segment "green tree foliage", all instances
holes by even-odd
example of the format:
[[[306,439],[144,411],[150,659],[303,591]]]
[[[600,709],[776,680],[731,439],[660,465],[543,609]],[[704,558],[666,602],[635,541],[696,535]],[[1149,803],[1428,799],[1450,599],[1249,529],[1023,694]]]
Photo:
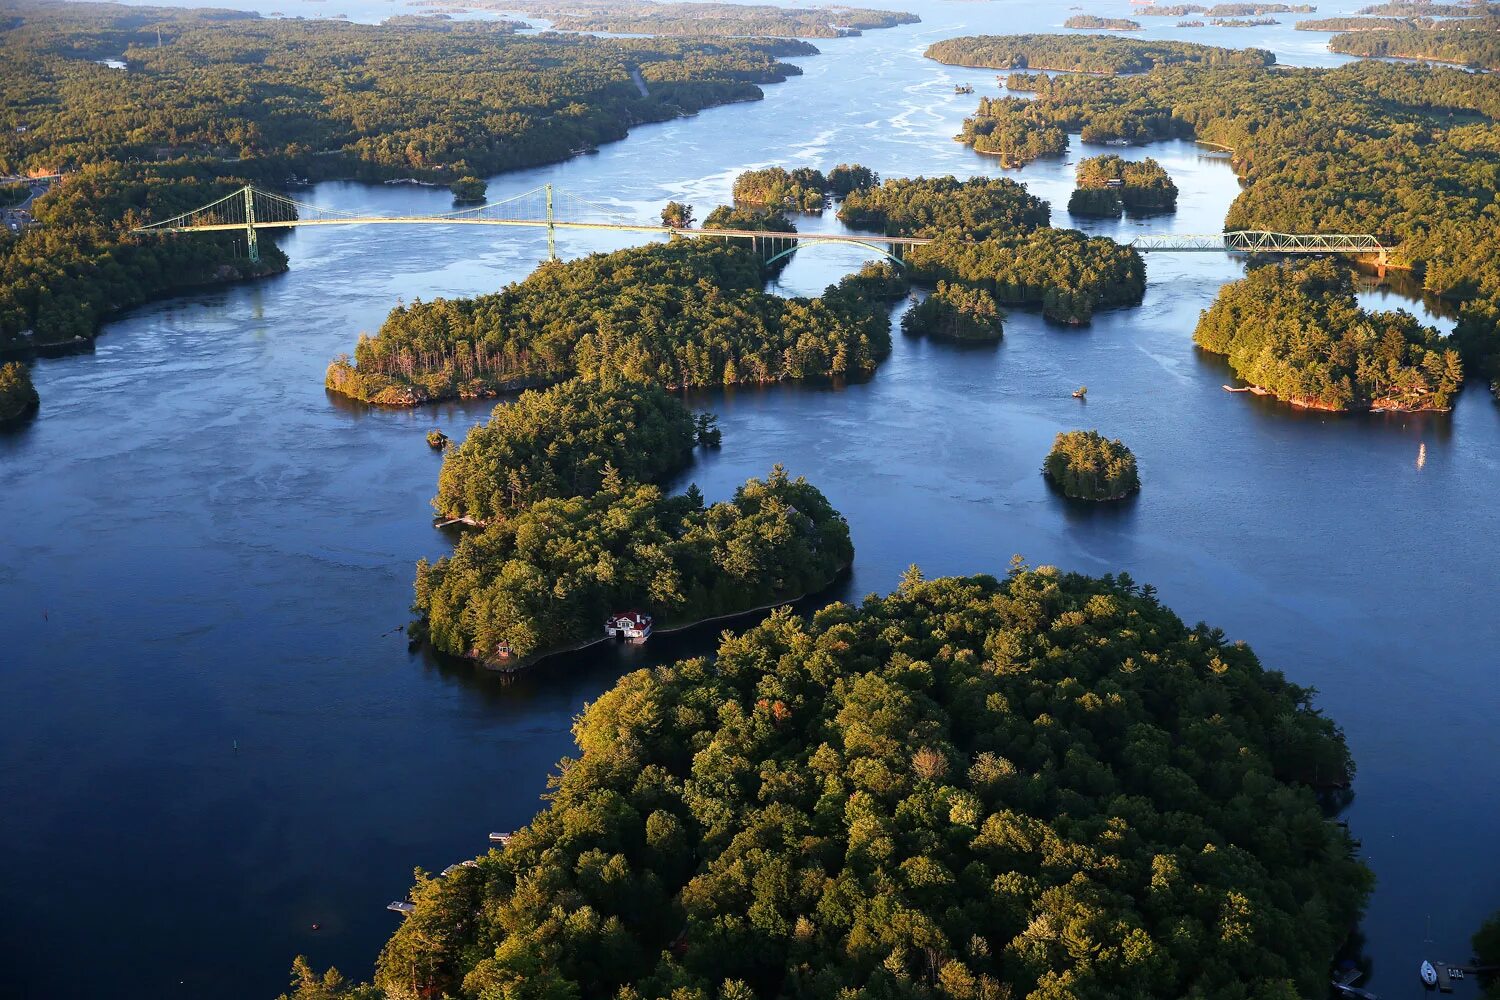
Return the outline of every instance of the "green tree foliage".
[[[691,228],[694,222],[693,207],[689,204],[671,201],[662,209],[661,218],[663,225],[675,229]]]
[[[1076,194],[1104,190],[1114,193],[1125,210],[1141,214],[1173,211],[1176,206],[1178,189],[1165,169],[1155,160],[1149,157],[1141,161],[1126,161],[1113,153],[1081,160],[1076,169]],[[1075,203],[1070,199],[1069,212],[1075,213]],[[1102,214],[1118,215],[1119,211]]]
[[[858,164],[838,164],[827,173],[826,177],[829,190],[837,198],[842,199],[854,191],[872,188],[880,183],[879,174],[869,168]]]
[[[1068,211],[1070,215],[1090,217],[1104,217],[1117,218],[1123,215],[1124,205],[1120,192],[1113,188],[1088,188],[1078,187],[1071,193],[1068,204]]]
[[[1140,9],[1136,13],[1142,16],[1180,17],[1190,14],[1204,14],[1215,17],[1223,17],[1253,15],[1272,13],[1308,13],[1316,11],[1316,7],[1312,5],[1289,5],[1277,3],[1225,3],[1209,7],[1194,4],[1158,5]]]
[[[1066,432],[1058,434],[1043,466],[1043,472],[1067,497],[1095,501],[1119,500],[1139,490],[1140,484],[1135,455],[1120,441],[1106,439],[1095,430]]]
[[[939,281],[934,291],[920,303],[907,311],[902,320],[903,332],[915,336],[928,336],[945,339],[976,341],[998,341],[1003,335],[1003,315],[992,294],[980,287]]]
[[[193,285],[244,278],[285,269],[286,258],[263,238],[261,265],[247,261],[242,234],[204,235],[181,239],[135,236],[132,227],[205,205],[249,182],[278,188],[290,177],[375,179],[406,176],[446,182],[567,158],[574,149],[624,137],[630,123],[665,120],[715,104],[759,98],[759,85],[801,72],[777,56],[815,54],[813,47],[790,39],[609,39],[557,34],[518,36],[512,23],[426,19],[376,26],[329,20],[271,19],[236,12],[18,0],[8,6],[0,39],[0,174],[66,172],[66,179],[36,203],[37,226],[0,239],[0,345],[29,329],[44,343],[91,336],[109,312]],[[103,57],[125,59],[126,72],[99,65]],[[639,93],[632,72],[648,83],[649,97]]]
[[[1402,17],[1468,17],[1489,14],[1500,14],[1500,4],[1492,3],[1439,3],[1417,2],[1391,2],[1368,6],[1360,9],[1357,13],[1364,15],[1384,15]]]
[[[23,363],[14,361],[0,365],[0,426],[21,420],[35,412],[39,406],[39,396],[33,385],[28,368]]]
[[[1500,206],[1494,198],[1500,178],[1500,76],[1377,62],[1363,62],[1332,69],[1265,69],[1231,65],[1171,67],[1128,78],[1058,77],[1025,105],[1033,120],[1080,134],[1087,140],[1196,138],[1233,149],[1244,184],[1225,221],[1225,229],[1259,229],[1293,233],[1371,233],[1390,246],[1389,265],[1414,270],[1428,292],[1464,301],[1455,335],[1471,371],[1493,377],[1500,346]],[[965,123],[965,135],[985,129],[995,104],[982,100],[978,114]],[[1064,46],[1089,40],[1059,36],[1054,43]],[[1132,40],[1109,39],[1121,46],[1135,46]]]
[[[450,185],[450,189],[456,201],[462,203],[482,203],[486,198],[487,182],[483,179],[471,176],[466,176],[454,180]]]
[[[294,961],[292,969],[292,991],[281,995],[278,1000],[385,1000],[383,991],[370,985],[350,984],[335,968],[330,968],[321,976],[314,972],[306,957],[299,955]]]
[[[940,41],[929,46],[924,55],[944,64],[999,69],[1041,69],[1098,74],[1141,74],[1157,66],[1192,65],[1270,66],[1276,61],[1273,52],[1257,49],[1233,50],[1192,43],[1169,41],[1147,41],[1105,36],[1022,34],[1010,35],[967,36]]]
[[[435,648],[450,654],[486,658],[503,641],[519,660],[599,637],[604,616],[631,607],[653,614],[659,628],[734,613],[824,588],[853,558],[847,525],[818,490],[800,478],[792,481],[778,465],[766,480],[749,479],[729,501],[706,506],[696,488],[681,496],[664,497],[659,487],[629,483],[612,474],[593,495],[542,501],[461,540],[451,558],[418,565],[415,607]]]
[[[1410,26],[1411,22],[1404,18],[1339,17],[1300,20],[1294,26],[1296,30],[1322,32],[1388,31]]]
[[[871,374],[890,349],[889,315],[858,294],[852,277],[818,298],[780,298],[761,291],[765,273],[749,251],[706,238],[678,240],[544,265],[526,279],[492,295],[414,303],[393,309],[375,337],[360,336],[353,361],[337,358],[328,370],[327,387],[349,396],[386,405],[409,405],[448,396],[481,397],[505,390],[555,383],[576,374],[606,383],[616,379],[678,387]]]
[[[1048,317],[1061,322],[1087,323],[1096,309],[1139,303],[1145,292],[1145,266],[1136,250],[1104,237],[1089,237],[1077,231],[1045,228],[1014,238],[972,242],[943,236],[931,244],[909,248],[906,254],[907,269],[914,280],[962,282],[986,289],[1000,304],[1041,306]]]
[[[733,183],[733,198],[737,204],[811,213],[822,211],[829,181],[819,169],[804,167],[788,170],[778,166],[742,172]]]
[[[1442,61],[1491,71],[1500,70],[1500,15],[1481,18],[1463,19],[1411,26],[1376,32],[1351,32],[1337,35],[1329,41],[1329,50],[1339,53],[1376,58],[1396,57]]]
[[[476,427],[445,459],[433,507],[443,518],[471,518],[482,523],[502,519],[543,499],[593,494],[602,485],[607,468],[630,480],[658,483],[689,466],[696,437],[695,419],[682,403],[659,386],[622,383],[602,385],[574,379],[549,389],[524,392],[512,403],[497,405],[487,423]]]
[[[886,179],[880,186],[851,192],[843,201],[837,217],[848,225],[894,235],[933,237],[949,233],[976,240],[1023,234],[1048,225],[1051,211],[1046,202],[1030,194],[1022,184],[1008,178],[977,178],[961,181],[952,176]]]
[[[921,18],[909,13],[839,6],[792,9],[769,5],[702,2],[643,2],[639,0],[611,0],[607,3],[581,3],[576,0],[529,0],[518,7],[507,0],[484,0],[471,6],[506,11],[520,9],[529,14],[549,19],[556,30],[586,32],[597,31],[657,35],[685,35],[719,38],[751,35],[809,38],[835,38],[861,35],[863,31],[919,22]]]
[[[1132,31],[1141,30],[1141,23],[1129,19],[1100,17],[1093,15],[1073,15],[1065,20],[1063,26],[1068,29],[1083,30],[1099,30]]]
[[[1325,409],[1447,409],[1463,382],[1463,368],[1456,350],[1446,345],[1440,335],[1405,312],[1368,312],[1357,306],[1350,272],[1326,260],[1309,263],[1287,263],[1253,269],[1246,278],[1223,287],[1211,308],[1203,312],[1193,338],[1204,350],[1225,355],[1236,375],[1290,403]]]
[[[1304,777],[1329,760],[1351,769],[1342,735],[1301,690],[1207,625],[1190,629],[1127,577],[1097,579],[1020,566],[1004,580],[983,576],[925,581],[912,570],[895,594],[823,609],[809,622],[787,612],[721,642],[717,655],[630,674],[588,709],[574,729],[582,755],[563,764],[545,809],[505,847],[444,879],[418,879],[415,907],[382,952],[375,979],[391,996],[692,998],[811,997],[945,998],[1198,997],[1213,1000],[1314,997],[1326,990],[1329,957],[1357,918],[1373,881],[1344,830],[1326,819]]]

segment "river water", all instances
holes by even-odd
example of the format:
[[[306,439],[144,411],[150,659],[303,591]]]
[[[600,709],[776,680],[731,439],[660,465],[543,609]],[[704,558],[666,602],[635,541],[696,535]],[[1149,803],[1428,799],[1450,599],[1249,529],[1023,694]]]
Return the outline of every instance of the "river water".
[[[414,560],[446,551],[428,516],[438,461],[421,438],[432,425],[459,435],[487,414],[483,403],[384,413],[328,397],[322,368],[400,299],[480,293],[526,275],[546,250],[539,232],[379,228],[302,230],[286,238],[292,272],[261,283],[203,292],[137,310],[107,326],[93,354],[37,362],[41,417],[0,440],[0,594],[4,636],[0,683],[0,996],[268,998],[280,990],[294,954],[366,977],[416,865],[434,870],[485,850],[485,834],[527,822],[580,709],[630,666],[706,651],[712,636],[686,634],[639,650],[584,653],[509,685],[409,653],[403,637]],[[1463,958],[1472,928],[1500,902],[1500,864],[1491,841],[1500,813],[1493,583],[1500,545],[1489,511],[1500,488],[1500,409],[1474,384],[1449,416],[1341,417],[1303,414],[1219,389],[1228,373],[1190,345],[1196,315],[1241,265],[1218,255],[1151,256],[1146,302],[1071,330],[1013,311],[999,346],[968,348],[904,339],[868,384],[709,392],[693,400],[719,412],[726,444],[689,473],[712,499],[779,461],[818,484],[849,518],[858,554],[844,597],[889,589],[913,561],[931,575],[1004,570],[1012,554],[1085,572],[1129,571],[1189,621],[1209,620],[1306,686],[1347,731],[1360,767],[1350,822],[1380,880],[1364,927],[1378,991],[1412,987],[1420,956]],[[941,67],[920,58],[928,42],[961,33],[1056,29],[1067,14],[1059,5],[917,2],[924,23],[820,44],[803,77],[767,89],[766,99],[640,130],[594,156],[490,180],[494,199],[545,183],[645,218],[671,198],[709,210],[747,166],[860,161],[888,175],[1001,173],[992,163],[950,140],[977,97],[953,95],[955,82],[994,94],[994,74]],[[1139,456],[1145,488],[1136,500],[1083,511],[1055,499],[1037,473],[1053,434],[1078,426],[1125,438]],[[1180,142],[1151,147],[1183,189],[1175,217],[1088,224],[1109,234],[1218,230],[1237,183],[1222,157]],[[444,191],[325,183],[304,196],[318,205],[395,214],[445,209]],[[1271,29],[1182,31],[1152,24],[1150,36],[1273,46],[1287,63],[1330,63],[1320,37],[1287,25]],[[864,259],[850,248],[804,249],[780,281],[785,292],[813,294]],[[1077,142],[1066,163],[1035,163],[1017,174],[1063,213]],[[400,7],[288,3],[270,9],[374,19]],[[624,244],[605,237],[562,233],[559,248],[570,255]],[[1125,4],[1092,2],[1089,12],[1120,16]],[[1381,292],[1368,301],[1422,309]]]

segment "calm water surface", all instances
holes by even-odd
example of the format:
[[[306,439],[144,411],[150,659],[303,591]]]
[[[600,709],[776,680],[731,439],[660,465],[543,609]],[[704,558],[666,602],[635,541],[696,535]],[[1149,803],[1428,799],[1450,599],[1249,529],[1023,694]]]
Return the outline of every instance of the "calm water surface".
[[[41,418],[0,442],[0,587],[5,657],[0,666],[0,996],[43,997],[274,996],[295,953],[366,977],[415,865],[434,870],[484,850],[486,832],[526,823],[579,710],[630,666],[704,651],[705,636],[675,637],[644,650],[587,654],[509,686],[409,654],[403,636],[414,560],[446,551],[428,516],[438,462],[421,437],[432,425],[460,435],[490,407],[450,404],[416,412],[375,412],[328,397],[322,368],[401,299],[484,292],[529,273],[545,250],[539,233],[376,229],[300,231],[285,240],[293,271],[266,282],[185,297],[139,310],[108,326],[93,355],[38,362]],[[714,498],[779,461],[816,482],[849,517],[859,555],[844,596],[887,590],[912,561],[931,574],[1003,570],[1012,553],[1086,572],[1129,571],[1188,619],[1214,622],[1305,685],[1347,730],[1361,768],[1350,821],[1381,881],[1365,927],[1381,993],[1414,991],[1419,957],[1464,957],[1469,933],[1500,898],[1500,868],[1491,839],[1500,817],[1500,739],[1497,735],[1494,497],[1500,492],[1500,409],[1474,385],[1450,416],[1346,417],[1301,414],[1219,389],[1228,373],[1190,345],[1196,314],[1241,267],[1229,258],[1152,256],[1145,304],[1070,330],[1015,311],[998,347],[969,349],[898,338],[893,355],[869,384],[706,393],[693,400],[720,413],[726,445],[688,475]],[[492,198],[547,183],[645,218],[671,198],[709,210],[747,166],[860,161],[888,174],[999,174],[994,164],[949,140],[976,99],[951,93],[955,82],[994,94],[994,75],[923,62],[926,43],[963,32],[1055,29],[1068,14],[1061,5],[919,2],[923,24],[832,42],[764,100],[638,131],[594,157],[491,179]],[[1083,512],[1052,497],[1036,471],[1053,434],[1080,426],[1125,438],[1138,454],[1146,489],[1127,505]],[[1182,186],[1181,210],[1164,219],[1090,225],[1101,233],[1217,230],[1237,185],[1221,157],[1175,142],[1150,148]],[[326,183],[307,195],[316,204],[393,213],[445,209],[445,192]],[[1295,32],[1280,28],[1190,32],[1153,24],[1150,36],[1273,46],[1287,63],[1328,63],[1321,36]],[[783,275],[781,291],[812,295],[863,260],[856,251],[804,250]],[[1065,205],[1077,144],[1067,161],[1031,165],[1017,175],[1056,206]],[[286,3],[273,9],[377,19],[399,6]],[[565,233],[567,254],[625,245]],[[1124,4],[1093,2],[1091,13],[1123,14]],[[1375,292],[1371,304],[1418,306]]]

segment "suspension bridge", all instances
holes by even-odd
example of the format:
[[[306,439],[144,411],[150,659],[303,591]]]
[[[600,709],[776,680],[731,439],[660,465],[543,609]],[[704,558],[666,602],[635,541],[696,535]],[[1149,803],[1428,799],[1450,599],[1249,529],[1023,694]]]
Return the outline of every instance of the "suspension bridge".
[[[296,227],[346,225],[471,225],[546,228],[549,258],[556,259],[555,232],[560,229],[751,239],[772,254],[771,261],[787,256],[797,245],[834,244],[863,246],[900,263],[899,248],[933,242],[928,238],[855,234],[801,233],[667,225],[660,223],[645,223],[555,189],[549,184],[501,201],[434,215],[392,216],[366,215],[317,207],[249,186],[198,209],[133,230],[140,234],[160,234],[244,231],[251,260],[258,260],[257,230]]]
[[[136,234],[161,234],[239,231],[245,234],[250,259],[259,260],[257,230],[295,227],[359,225],[474,225],[540,228],[547,230],[549,258],[556,259],[555,234],[560,229],[751,239],[775,261],[788,255],[799,245],[838,244],[865,247],[899,263],[902,248],[932,243],[929,238],[867,234],[787,233],[646,223],[556,189],[550,183],[504,200],[439,214],[391,216],[371,215],[323,208],[248,186],[195,210],[136,228]],[[1138,236],[1129,244],[1139,252],[1185,252],[1311,254],[1344,254],[1376,257],[1383,273],[1389,248],[1376,236],[1365,234],[1291,234],[1249,230],[1202,234],[1166,234]]]

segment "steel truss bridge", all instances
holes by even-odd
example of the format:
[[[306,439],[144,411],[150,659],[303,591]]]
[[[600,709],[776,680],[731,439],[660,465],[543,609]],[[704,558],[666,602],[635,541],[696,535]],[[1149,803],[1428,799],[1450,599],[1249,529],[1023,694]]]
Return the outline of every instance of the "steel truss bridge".
[[[1222,252],[1300,254],[1348,254],[1377,256],[1381,264],[1385,264],[1389,248],[1375,236],[1364,234],[1289,234],[1254,230],[1248,231],[1231,231],[1212,234],[1177,234],[1140,236],[1130,244],[1140,252]]]
[[[562,229],[750,239],[774,261],[786,257],[800,245],[837,244],[865,247],[901,264],[900,251],[906,247],[932,243],[931,239],[914,237],[818,233],[780,233],[752,230],[708,229],[645,223],[555,189],[549,184],[501,201],[435,215],[403,216],[374,216],[322,208],[248,186],[200,208],[133,230],[142,234],[244,232],[250,259],[259,260],[257,230],[296,227],[346,225],[474,225],[543,228],[547,231],[549,257],[556,260],[555,231]],[[1234,231],[1211,234],[1137,236],[1130,245],[1140,252],[1210,252],[1375,255],[1383,269],[1389,249],[1375,236],[1360,234],[1285,234],[1261,231]]]

